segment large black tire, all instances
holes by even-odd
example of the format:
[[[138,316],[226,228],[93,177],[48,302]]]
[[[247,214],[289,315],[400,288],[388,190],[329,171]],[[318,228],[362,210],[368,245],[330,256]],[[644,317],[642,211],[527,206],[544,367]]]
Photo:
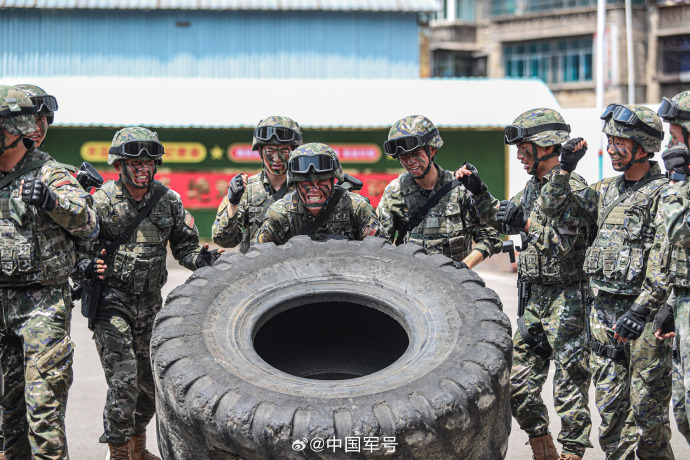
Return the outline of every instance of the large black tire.
[[[365,241],[317,241],[297,236],[281,247],[271,243],[253,247],[247,254],[225,254],[213,266],[196,271],[185,284],[172,291],[154,326],[152,344],[160,450],[164,459],[262,459],[378,458],[394,448],[385,458],[418,459],[496,459],[505,457],[511,423],[508,383],[512,349],[510,325],[497,295],[473,271],[456,269],[449,258],[440,255],[428,256],[416,245],[393,246],[379,238],[369,237]],[[316,439],[330,440],[331,449],[319,450]],[[383,437],[395,437],[395,447]],[[348,436],[352,448],[345,452]],[[343,447],[333,447],[337,438]]]

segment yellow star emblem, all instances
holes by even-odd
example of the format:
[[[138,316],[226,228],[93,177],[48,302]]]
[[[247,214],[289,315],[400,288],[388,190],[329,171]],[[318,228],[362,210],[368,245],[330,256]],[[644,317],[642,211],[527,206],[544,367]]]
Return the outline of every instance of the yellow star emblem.
[[[221,160],[223,156],[223,150],[217,145],[215,145],[211,150],[210,152],[212,159],[217,160]]]

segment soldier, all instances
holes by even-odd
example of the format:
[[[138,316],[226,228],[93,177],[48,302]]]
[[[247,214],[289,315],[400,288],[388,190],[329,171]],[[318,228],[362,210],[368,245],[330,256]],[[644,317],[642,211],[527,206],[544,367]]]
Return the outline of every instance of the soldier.
[[[398,160],[406,171],[386,186],[377,210],[385,238],[397,244],[412,243],[420,245],[430,254],[439,253],[451,258],[464,268],[472,268],[485,259],[502,250],[502,244],[498,231],[481,224],[472,204],[472,196],[457,182],[453,183],[453,173],[445,170],[435,163],[436,152],[443,144],[441,137],[433,123],[426,116],[414,115],[399,119],[391,128],[383,149],[386,154]],[[433,195],[440,198],[435,205]],[[472,248],[473,239],[476,245]]]
[[[370,235],[378,236],[380,232],[380,224],[373,209],[366,198],[354,193],[349,192],[334,183],[335,179],[343,181],[343,174],[336,153],[327,145],[319,143],[311,143],[299,147],[290,154],[287,169],[288,184],[294,184],[295,189],[269,207],[262,225],[256,235],[254,243],[274,242],[279,245],[298,235],[308,235],[315,240],[322,240],[334,235],[344,236],[351,240],[361,240]]]
[[[552,177],[542,191],[543,205],[549,217],[556,220],[583,219],[596,223],[598,231],[587,253],[584,266],[594,293],[590,316],[591,342],[590,368],[595,386],[596,403],[602,420],[599,435],[600,445],[608,458],[633,459],[637,453],[638,458],[673,459],[670,443],[671,432],[668,420],[668,405],[671,395],[671,346],[654,338],[652,324],[647,324],[659,308],[666,295],[666,278],[648,262],[658,261],[665,234],[663,223],[656,219],[660,193],[667,183],[657,163],[649,160],[660,148],[663,137],[661,118],[645,106],[610,104],[600,118],[605,121],[603,130],[608,140],[607,150],[615,170],[623,174],[605,179],[585,189],[577,190],[571,187],[571,172],[583,154],[583,149],[563,149],[560,163],[572,165]]]
[[[535,459],[581,459],[586,449],[593,447],[590,441],[591,421],[588,406],[588,391],[590,378],[587,365],[586,316],[587,287],[586,276],[582,267],[590,234],[595,231],[583,220],[568,221],[556,224],[546,216],[539,198],[547,181],[562,170],[572,171],[570,164],[559,163],[558,153],[586,144],[579,138],[568,140],[570,128],[559,113],[551,109],[537,108],[525,112],[516,118],[512,125],[505,128],[505,144],[517,145],[517,156],[532,177],[522,191],[508,201],[499,201],[492,196],[480,179],[477,169],[468,163],[455,174],[474,195],[482,220],[508,234],[527,233],[527,248],[523,248],[518,261],[518,272],[520,299],[518,327],[513,339],[514,350],[511,374],[511,406],[513,415],[527,434]],[[555,410],[563,423],[557,440],[564,446],[560,458],[550,433],[548,413],[540,395],[548,374],[551,358],[555,368],[553,385]],[[569,177],[572,190],[582,190],[588,185],[580,175],[573,174]]]
[[[20,84],[14,86],[21,90],[29,96],[37,111],[36,120],[36,130],[27,137],[35,142],[36,147],[41,147],[45,139],[49,126],[54,122],[54,112],[58,110],[58,105],[55,97],[47,94],[43,89],[37,86],[29,84]]]
[[[199,248],[199,237],[192,215],[183,208],[179,194],[165,187],[153,177],[165,151],[156,133],[140,126],[120,129],[114,136],[107,160],[120,175],[119,180],[110,180],[94,193],[95,207],[102,227],[90,251],[80,254],[79,270],[84,278],[91,279],[97,276],[102,282],[103,289],[94,323],[94,338],[109,387],[104,412],[104,432],[99,441],[109,445],[111,459],[154,460],[158,458],[146,450],[146,428],[155,412],[155,396],[149,349],[153,322],[162,305],[161,289],[167,280],[166,247],[169,242],[173,256],[182,265],[191,270],[211,265],[219,255],[216,251],[208,251],[208,245]],[[126,236],[126,230],[151,201],[155,202],[149,214]],[[119,246],[109,247],[122,233]]]
[[[672,390],[673,410],[678,429],[690,444],[690,423],[688,406],[690,399],[690,253],[687,246],[690,241],[690,230],[688,206],[690,191],[687,180],[690,173],[690,154],[688,150],[688,128],[690,128],[690,90],[675,95],[672,99],[664,98],[658,112],[659,116],[670,125],[669,129],[671,136],[668,148],[662,155],[670,180],[669,185],[661,194],[660,216],[664,222],[667,234],[667,242],[664,248],[668,255],[662,258],[663,271],[668,274],[668,283],[673,289],[674,299],[664,305],[655,318],[654,327],[656,337],[661,340],[675,336],[677,348],[673,354],[673,375]]]
[[[98,232],[92,197],[82,189],[72,175],[47,154],[36,149],[34,142],[26,137],[36,130],[34,105],[26,94],[12,86],[0,86],[0,229],[0,306],[0,360],[3,372],[5,393],[0,400],[3,409],[4,453],[8,459],[68,459],[64,418],[69,387],[72,382],[73,343],[69,335],[72,306],[68,278],[77,256],[71,236],[89,237]]]
[[[218,211],[212,230],[213,241],[223,247],[234,247],[240,244],[240,252],[246,253],[270,205],[284,196],[289,191],[286,176],[288,158],[291,152],[302,143],[302,135],[298,124],[288,117],[272,116],[261,121],[254,131],[252,149],[259,151],[263,164],[262,172],[249,177],[245,174],[238,174],[231,180],[227,195],[223,199]]]

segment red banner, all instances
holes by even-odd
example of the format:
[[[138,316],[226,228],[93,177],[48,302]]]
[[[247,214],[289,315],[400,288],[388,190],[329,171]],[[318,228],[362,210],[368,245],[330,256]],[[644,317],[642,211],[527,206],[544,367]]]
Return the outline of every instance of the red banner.
[[[156,174],[156,179],[160,181],[165,185],[180,194],[185,208],[192,209],[217,209],[226,193],[230,180],[237,172],[224,173],[201,171],[199,172],[169,172]],[[378,173],[357,173],[353,175],[363,181],[365,186],[358,193],[369,198],[372,206],[376,207],[387,184],[398,176],[396,174]],[[110,171],[101,173],[106,181],[119,178],[117,173]]]

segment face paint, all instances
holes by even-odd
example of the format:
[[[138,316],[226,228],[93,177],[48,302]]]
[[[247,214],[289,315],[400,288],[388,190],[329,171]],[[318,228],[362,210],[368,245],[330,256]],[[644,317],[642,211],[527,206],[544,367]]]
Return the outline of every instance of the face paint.
[[[687,145],[687,131],[684,132],[683,127],[677,124],[670,124],[669,131],[671,135],[671,138],[666,148],[670,148],[677,145],[682,144]]]
[[[153,179],[155,172],[155,160],[121,160],[125,163],[120,176],[123,176],[123,180],[134,187],[140,189],[148,188]]]
[[[287,168],[287,161],[291,152],[291,148],[288,146],[264,146],[262,150],[263,161],[265,170],[270,174],[278,176],[286,174]]]
[[[535,162],[535,156],[533,150],[534,144],[531,142],[524,142],[517,144],[517,157],[523,165],[523,169],[530,174],[534,166]]]
[[[623,138],[611,136],[607,136],[608,141],[607,152],[611,159],[613,169],[618,172],[625,171],[631,166],[632,154],[630,149],[629,140]]]
[[[47,118],[44,116],[36,116],[36,130],[32,133],[27,136],[30,139],[34,141],[37,147],[41,146],[47,134],[48,126]]]
[[[425,150],[422,147],[408,154],[397,156],[402,167],[415,178],[421,178],[427,171],[430,162]]]
[[[333,186],[333,179],[324,179],[326,180],[310,181],[300,181],[296,184],[300,199],[305,206],[309,208],[320,208],[324,206],[330,196]]]

